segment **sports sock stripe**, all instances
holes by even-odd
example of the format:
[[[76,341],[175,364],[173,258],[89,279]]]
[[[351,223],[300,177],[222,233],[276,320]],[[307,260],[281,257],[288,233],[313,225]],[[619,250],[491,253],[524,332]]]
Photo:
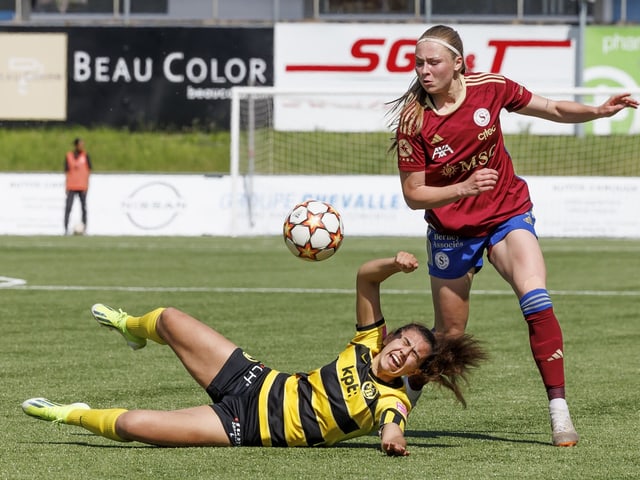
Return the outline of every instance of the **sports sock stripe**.
[[[535,289],[524,295],[520,300],[520,307],[522,312],[525,316],[553,307],[548,291],[545,289]]]

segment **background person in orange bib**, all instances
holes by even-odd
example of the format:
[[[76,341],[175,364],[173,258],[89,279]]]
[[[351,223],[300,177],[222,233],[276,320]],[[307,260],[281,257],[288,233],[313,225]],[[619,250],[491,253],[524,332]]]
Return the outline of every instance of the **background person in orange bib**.
[[[64,222],[65,234],[69,233],[68,227],[70,214],[75,196],[79,196],[82,212],[82,223],[81,232],[83,233],[87,223],[87,216],[86,199],[89,183],[89,178],[92,167],[89,156],[85,149],[83,140],[77,137],[73,142],[75,150],[67,152],[65,160],[66,190],[66,198]]]

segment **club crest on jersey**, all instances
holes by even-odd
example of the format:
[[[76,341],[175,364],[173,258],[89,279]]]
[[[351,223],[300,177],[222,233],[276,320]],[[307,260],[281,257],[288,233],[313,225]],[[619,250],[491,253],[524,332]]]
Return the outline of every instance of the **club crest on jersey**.
[[[434,263],[437,268],[441,270],[443,270],[447,269],[450,263],[450,261],[448,255],[443,252],[437,252],[434,258]]]
[[[247,353],[243,351],[242,353],[245,358],[251,362],[257,362],[257,360],[252,357],[252,356]]]
[[[484,127],[488,125],[491,120],[491,116],[489,111],[485,108],[479,108],[474,112],[473,116],[473,120],[476,125],[480,127]]]
[[[363,395],[365,399],[370,400],[374,400],[378,395],[378,390],[374,383],[371,381],[367,381],[362,384],[361,390]]]
[[[403,160],[405,159],[409,159],[413,153],[413,151],[412,147],[408,141],[409,140],[407,140],[403,138],[398,141],[398,151],[399,155]]]

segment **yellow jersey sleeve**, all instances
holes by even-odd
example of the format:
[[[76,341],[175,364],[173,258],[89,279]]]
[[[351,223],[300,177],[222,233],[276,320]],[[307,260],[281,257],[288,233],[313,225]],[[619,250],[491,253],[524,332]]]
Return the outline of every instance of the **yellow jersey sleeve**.
[[[384,318],[383,318],[375,323],[364,327],[357,328],[355,337],[351,340],[350,344],[362,344],[371,350],[371,355],[375,356],[382,348],[383,341],[387,334],[386,324]]]

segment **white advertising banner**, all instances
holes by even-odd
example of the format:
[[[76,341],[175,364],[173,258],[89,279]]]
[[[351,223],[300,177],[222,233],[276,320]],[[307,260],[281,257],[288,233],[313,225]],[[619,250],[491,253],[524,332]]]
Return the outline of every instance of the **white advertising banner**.
[[[536,230],[540,236],[567,237],[593,237],[640,238],[640,216],[637,211],[637,207],[640,203],[640,177],[526,177],[534,204],[534,211],[536,218]]]
[[[133,235],[174,236],[189,235],[240,236],[281,235],[284,217],[296,203],[313,198],[331,203],[342,214],[346,236],[424,236],[426,228],[422,212],[410,210],[404,202],[397,176],[269,176],[255,177],[251,185],[252,196],[248,197],[242,187],[233,199],[231,178],[197,175],[124,175],[92,174],[88,199],[88,223],[86,233],[90,235]],[[640,217],[635,210],[640,203],[640,178],[602,177],[528,177],[537,222],[536,229],[541,237],[613,237],[640,238]],[[0,200],[6,207],[0,214],[0,234],[25,235],[63,235],[64,179],[63,174],[0,174]],[[80,221],[79,202],[76,198],[72,213],[71,229]]]
[[[275,26],[274,52],[274,83],[277,88],[300,88],[372,90],[376,89],[393,92],[386,96],[377,95],[352,97],[342,100],[335,96],[316,96],[307,99],[295,98],[285,102],[276,102],[275,119],[277,128],[285,130],[307,130],[320,129],[333,131],[374,130],[384,129],[388,122],[384,115],[387,109],[384,104],[404,93],[414,77],[414,52],[416,39],[429,27],[421,24],[310,24],[280,23]],[[542,26],[512,25],[456,25],[465,46],[464,56],[469,71],[499,73],[523,84],[532,91],[571,88],[575,83],[575,61],[576,51],[570,26],[562,25]],[[505,133],[525,131],[532,133],[573,133],[571,126],[559,125],[528,117],[510,115],[503,120]],[[359,115],[353,116],[351,110],[359,111]]]
[[[94,235],[177,235],[228,234],[229,224],[218,227],[215,221],[216,211],[214,203],[220,184],[229,184],[219,177],[209,177],[198,175],[124,175],[92,174],[87,199],[88,219],[86,233]],[[64,234],[65,183],[63,174],[0,174],[0,201],[7,207],[0,214],[0,233],[27,235],[33,234],[58,235]],[[80,223],[80,201],[75,197],[69,227],[71,231]]]
[[[42,234],[54,235],[63,233],[64,227],[63,222],[65,198],[65,179],[63,174],[11,174],[5,173],[0,175],[0,203],[4,206],[0,211],[0,233],[21,235]],[[77,223],[75,217],[73,225]]]
[[[67,35],[63,33],[0,33],[0,119],[13,120],[65,120],[67,112],[67,65],[66,61],[67,47]]]
[[[212,192],[216,192],[222,181],[220,177],[208,177],[200,175],[93,175],[89,195],[89,209],[88,232],[100,235],[200,235],[212,233],[213,218],[216,211],[213,202],[216,197]],[[217,233],[222,235],[227,228]]]
[[[331,203],[341,215],[344,223],[345,235],[367,235],[408,236],[425,235],[426,229],[422,212],[409,210],[404,201],[398,177],[394,176],[361,176],[259,176],[254,179],[252,191],[256,192],[249,202],[246,196],[237,199],[238,210],[233,227],[237,235],[256,235],[281,233],[284,219],[295,204],[308,199],[314,199]]]

